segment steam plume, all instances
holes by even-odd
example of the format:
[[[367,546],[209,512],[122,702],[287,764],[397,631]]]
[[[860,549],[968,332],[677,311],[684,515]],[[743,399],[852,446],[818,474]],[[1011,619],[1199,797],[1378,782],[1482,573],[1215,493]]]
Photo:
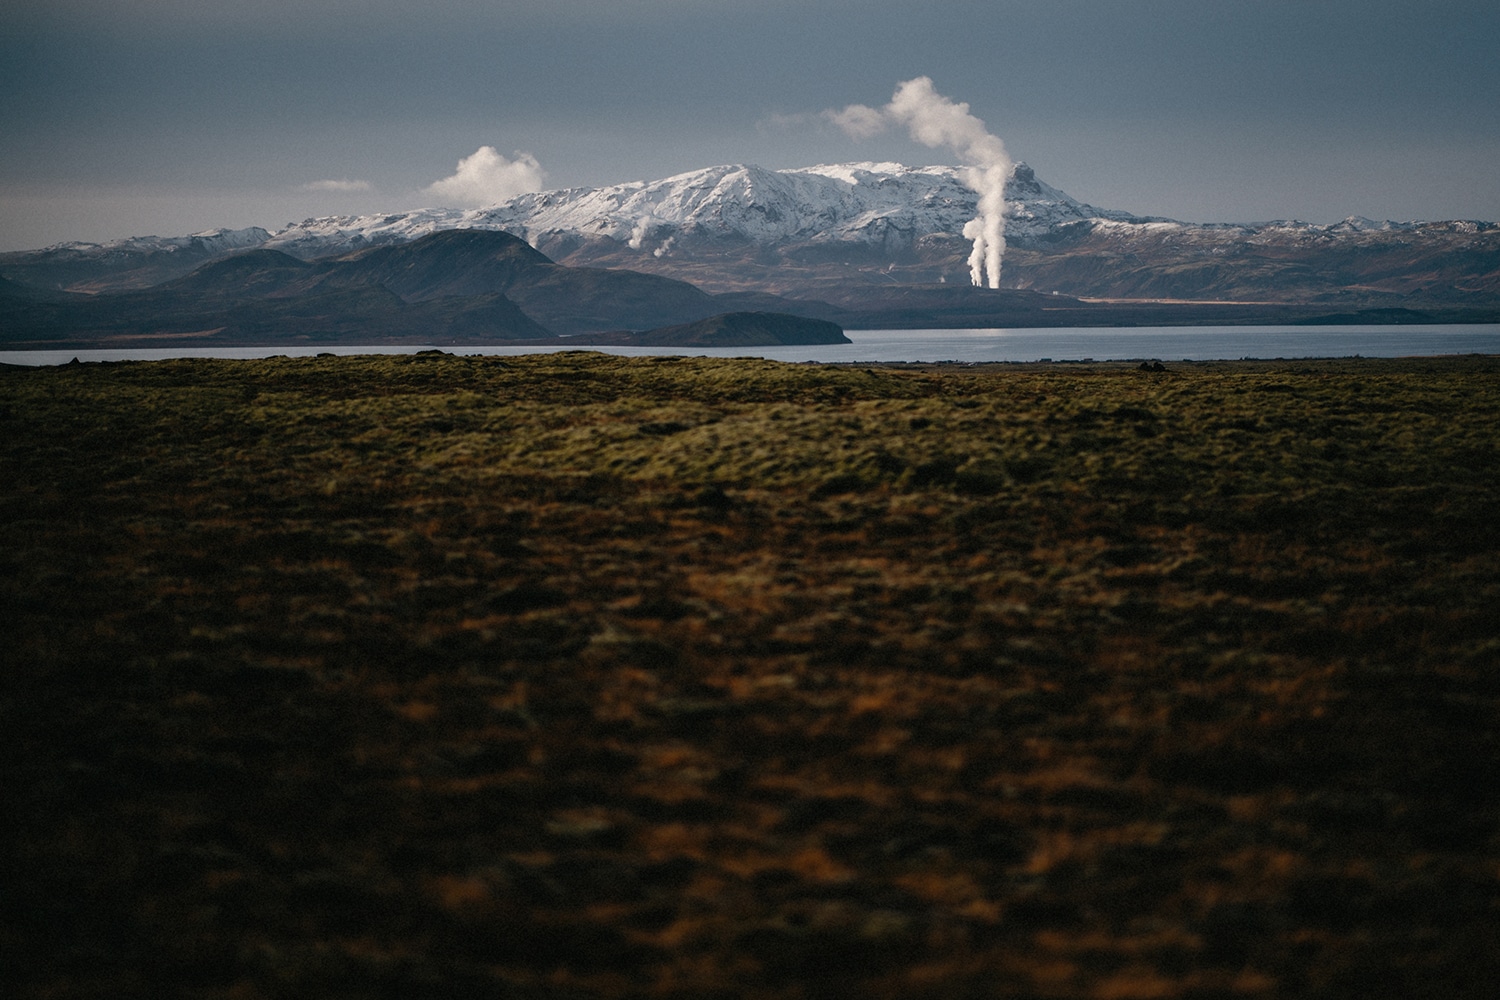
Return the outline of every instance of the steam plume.
[[[890,103],[879,109],[857,104],[827,114],[830,119],[854,139],[871,137],[892,124],[906,126],[912,139],[933,148],[945,147],[953,151],[966,167],[965,182],[980,195],[978,217],[965,225],[963,235],[974,243],[969,262],[973,285],[998,288],[1005,243],[1005,187],[1014,167],[1002,141],[988,132],[983,121],[971,114],[967,103],[956,103],[936,92],[931,78],[923,76],[899,84]]]
[[[473,154],[460,160],[454,175],[434,183],[425,189],[426,193],[451,203],[480,206],[492,205],[523,194],[541,190],[545,179],[545,172],[532,154],[517,151],[515,160],[508,160],[490,146],[482,146]]]

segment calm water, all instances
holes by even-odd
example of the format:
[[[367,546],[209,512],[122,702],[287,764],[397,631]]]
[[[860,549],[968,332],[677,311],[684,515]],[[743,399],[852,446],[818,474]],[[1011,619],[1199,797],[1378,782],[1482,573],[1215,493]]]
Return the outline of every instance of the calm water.
[[[1476,353],[1500,354],[1500,324],[1481,325],[1180,327],[848,331],[852,344],[761,348],[586,348],[619,355],[749,356],[796,362],[920,361],[1021,362],[1044,360],[1214,360],[1248,358],[1389,357]],[[300,348],[276,347],[95,350],[0,351],[0,362],[25,365],[63,364],[76,357],[81,361],[153,360],[186,357],[255,358],[283,355],[410,353],[427,348],[421,346],[313,347]],[[443,348],[455,354],[499,356],[549,352],[567,347],[471,347]]]

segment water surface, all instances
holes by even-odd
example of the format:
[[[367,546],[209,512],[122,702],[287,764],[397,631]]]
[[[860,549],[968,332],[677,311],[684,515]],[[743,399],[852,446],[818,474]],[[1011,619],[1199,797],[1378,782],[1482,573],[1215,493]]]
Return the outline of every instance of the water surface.
[[[1391,357],[1478,353],[1500,354],[1500,324],[1457,325],[1270,326],[921,330],[848,330],[852,344],[730,348],[590,347],[586,349],[627,356],[674,355],[764,358],[796,362],[1018,362],[1084,360],[1217,360],[1246,358]],[[100,350],[0,351],[0,362],[25,365],[64,364],[75,357],[82,361],[155,360],[188,357],[245,358],[292,356],[414,353],[432,345],[402,346],[279,346],[204,348],[179,347]],[[503,356],[547,352],[578,348],[497,346],[441,348],[459,355]]]

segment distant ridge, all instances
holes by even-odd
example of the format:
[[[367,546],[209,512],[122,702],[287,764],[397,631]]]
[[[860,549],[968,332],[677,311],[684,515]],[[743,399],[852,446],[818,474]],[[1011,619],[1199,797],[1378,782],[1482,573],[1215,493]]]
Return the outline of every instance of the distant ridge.
[[[468,210],[438,208],[367,216],[314,218],[279,229],[216,230],[191,236],[66,245],[0,256],[0,274],[33,287],[91,292],[145,288],[185,274],[202,263],[254,246],[305,260],[398,246],[439,232],[465,230],[510,232],[560,266],[625,269],[686,281],[707,293],[767,293],[824,299],[849,286],[968,284],[968,246],[961,229],[977,212],[977,194],[966,186],[961,168],[854,162],[776,171],[744,164],[710,167],[655,181],[527,194],[488,208]],[[1024,162],[1007,185],[1008,242],[1001,287],[1090,298],[1313,304],[1344,310],[1411,308],[1493,308],[1500,303],[1500,226],[1481,221],[1393,222],[1352,217],[1328,226],[1289,221],[1200,225],[1093,207],[1042,181]],[[593,323],[598,313],[568,321]]]

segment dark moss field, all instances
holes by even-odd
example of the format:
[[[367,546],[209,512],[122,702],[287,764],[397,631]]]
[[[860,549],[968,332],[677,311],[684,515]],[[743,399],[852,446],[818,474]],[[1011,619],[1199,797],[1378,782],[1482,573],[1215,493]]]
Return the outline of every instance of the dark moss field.
[[[0,371],[0,994],[28,998],[927,998],[1492,997],[1500,966],[1500,358],[1177,364],[1158,374],[1127,365],[841,366],[568,353],[504,359],[420,356],[93,364]]]

